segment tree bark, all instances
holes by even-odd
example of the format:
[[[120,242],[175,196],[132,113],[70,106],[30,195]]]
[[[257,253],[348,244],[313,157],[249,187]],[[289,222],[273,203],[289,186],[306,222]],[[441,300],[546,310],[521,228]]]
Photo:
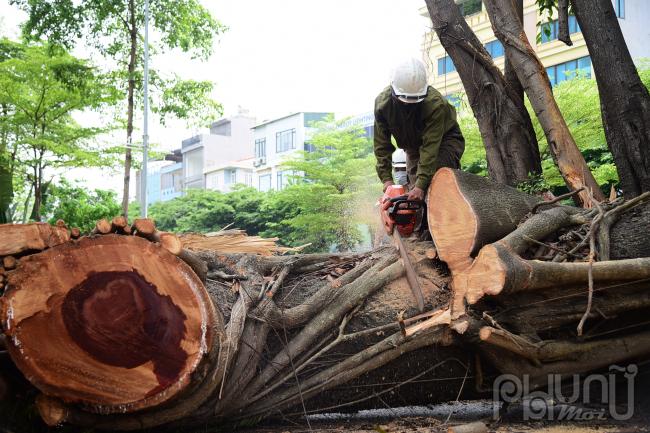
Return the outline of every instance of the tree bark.
[[[13,166],[10,154],[7,149],[9,141],[9,126],[2,120],[0,130],[0,224],[8,223],[8,214],[9,208],[13,200]],[[6,104],[1,104],[2,115],[4,119],[7,119],[8,109]]]
[[[433,27],[442,44],[452,59],[461,79],[471,107],[477,120],[485,148],[490,178],[496,182],[513,186],[527,180],[531,174],[540,174],[542,170],[538,146],[532,124],[522,98],[518,96],[516,87],[510,86],[481,43],[460,14],[457,4],[452,0],[427,0],[426,4],[433,23]]]
[[[524,96],[524,91],[511,61],[505,55],[504,64],[504,77],[507,84],[511,90],[511,93],[513,100],[517,101],[517,105],[525,107]],[[514,0],[513,2],[516,9],[517,16],[522,24],[523,26],[524,19],[523,12],[524,8],[523,6],[524,0]],[[538,172],[534,172],[534,174],[541,174],[541,168]],[[541,167],[541,161],[539,166]],[[532,131],[533,135],[534,131]]]
[[[559,40],[569,46],[574,45],[570,37],[569,22],[569,0],[558,0],[558,40]]]
[[[599,201],[603,201],[605,197],[589,169],[573,138],[553,96],[549,80],[545,70],[527,39],[521,22],[517,19],[516,12],[511,0],[486,0],[484,3],[490,17],[494,33],[504,46],[506,55],[511,62],[536,114],[545,133],[552,156],[566,184],[570,190],[576,190],[585,187],[592,191],[594,198]],[[591,206],[590,197],[588,191],[583,191],[578,194],[579,201],[581,205]]]
[[[626,44],[611,1],[607,0],[571,0],[591,58],[599,91],[603,124],[608,145],[614,157],[621,187],[626,198],[630,198],[650,190],[650,96],[648,90],[641,81]]]

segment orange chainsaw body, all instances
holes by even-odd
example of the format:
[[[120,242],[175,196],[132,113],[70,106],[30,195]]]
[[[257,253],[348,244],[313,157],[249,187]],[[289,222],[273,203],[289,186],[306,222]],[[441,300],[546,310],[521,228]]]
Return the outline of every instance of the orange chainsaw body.
[[[386,188],[380,204],[382,221],[385,229],[388,234],[392,236],[395,226],[402,237],[407,237],[412,234],[415,228],[417,217],[416,212],[423,206],[421,201],[408,200],[405,187],[401,185],[393,185]]]

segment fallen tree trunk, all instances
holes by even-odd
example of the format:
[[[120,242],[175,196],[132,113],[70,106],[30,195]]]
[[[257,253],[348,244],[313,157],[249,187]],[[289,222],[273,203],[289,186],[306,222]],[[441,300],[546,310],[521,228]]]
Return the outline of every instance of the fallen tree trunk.
[[[419,313],[395,251],[390,247],[363,254],[331,254],[272,256],[181,250],[170,233],[164,236],[143,220],[134,231],[141,236],[111,233],[72,240],[38,253],[19,257],[14,269],[3,271],[8,280],[0,304],[0,319],[11,359],[30,382],[42,419],[51,424],[64,423],[110,430],[135,430],[165,425],[178,429],[196,425],[231,425],[276,416],[299,418],[311,413],[445,401],[478,395],[476,388],[489,390],[489,378],[498,371],[533,377],[537,386],[548,372],[566,375],[584,372],[632,359],[646,359],[650,351],[646,316],[650,313],[650,267],[643,248],[635,249],[631,236],[650,238],[646,232],[623,230],[650,214],[647,195],[633,203],[618,201],[587,210],[557,205],[540,206],[538,199],[463,172],[440,169],[429,191],[429,222],[438,257],[430,242],[409,242],[407,247],[424,293],[426,313]],[[600,230],[609,232],[604,238],[614,252],[619,242],[626,244],[626,259],[598,261]],[[97,277],[112,271],[111,279]]]

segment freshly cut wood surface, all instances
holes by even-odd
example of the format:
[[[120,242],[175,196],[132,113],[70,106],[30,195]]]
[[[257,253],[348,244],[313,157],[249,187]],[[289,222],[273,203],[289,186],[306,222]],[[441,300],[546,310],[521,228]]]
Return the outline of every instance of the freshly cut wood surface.
[[[134,220],[133,226],[133,230],[135,230],[137,235],[147,237],[154,234],[156,230],[155,223],[152,219],[146,218],[139,218]]]
[[[0,225],[0,256],[13,255],[32,250],[41,250],[61,244],[71,239],[66,227],[52,226],[46,223],[32,223],[30,224],[4,224]]]
[[[96,222],[96,225],[92,232],[94,234],[102,234],[102,235],[110,233],[112,228],[111,222],[105,219],[101,219]]]
[[[13,361],[28,379],[48,397],[55,397],[67,402],[83,403],[87,410],[105,413],[128,412],[158,405],[174,397],[190,383],[190,378],[212,343],[215,312],[203,285],[186,264],[163,248],[138,237],[107,235],[102,237],[83,238],[22,259],[15,271],[10,274],[8,289],[0,301],[0,319],[4,325],[8,349]]]
[[[434,176],[428,192],[428,225],[440,259],[446,262],[454,277],[452,284],[454,295],[452,303],[452,318],[457,318],[464,313],[465,282],[456,278],[472,265],[475,256],[484,245],[496,241],[514,230],[523,217],[528,214],[539,199],[519,191],[513,188],[492,182],[488,179],[458,170],[442,167]]]
[[[449,168],[441,168],[433,178],[428,195],[428,224],[440,258],[447,263],[452,272],[462,271],[472,263],[472,259],[484,245],[495,241],[510,233],[540,199],[521,192],[513,188],[491,182],[489,179]]]

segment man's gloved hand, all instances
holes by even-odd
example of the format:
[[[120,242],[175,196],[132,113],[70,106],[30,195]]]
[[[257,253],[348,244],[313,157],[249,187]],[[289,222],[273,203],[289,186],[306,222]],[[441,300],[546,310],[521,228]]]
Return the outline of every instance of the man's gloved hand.
[[[414,187],[413,189],[409,191],[408,196],[408,200],[417,200],[422,201],[424,197],[424,192],[421,188],[417,187]]]
[[[385,192],[389,186],[395,185],[393,184],[395,183],[391,180],[387,181],[385,181],[383,185],[383,192]]]

